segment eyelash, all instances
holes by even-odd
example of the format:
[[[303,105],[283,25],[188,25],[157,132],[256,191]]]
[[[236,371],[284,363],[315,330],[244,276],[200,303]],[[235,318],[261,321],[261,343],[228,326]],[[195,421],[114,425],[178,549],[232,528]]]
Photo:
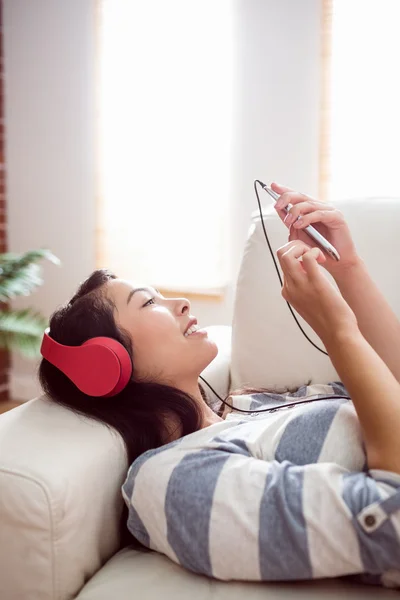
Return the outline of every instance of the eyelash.
[[[155,298],[152,298],[146,302],[143,306],[144,307],[148,305],[150,301],[151,302],[153,301],[154,303]]]

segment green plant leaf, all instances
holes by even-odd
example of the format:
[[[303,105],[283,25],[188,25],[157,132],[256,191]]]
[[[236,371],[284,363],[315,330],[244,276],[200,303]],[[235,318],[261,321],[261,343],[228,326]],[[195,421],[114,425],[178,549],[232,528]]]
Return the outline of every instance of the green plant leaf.
[[[60,260],[48,249],[38,249],[21,254],[11,253],[6,253],[0,254],[0,302],[7,302],[11,299],[18,296],[26,296],[43,283],[41,276],[41,267],[35,263],[41,259],[45,258],[57,265],[61,264]]]
[[[36,358],[40,356],[40,349],[43,333],[49,322],[41,315],[31,309],[22,309],[24,310],[10,311],[0,313],[0,348],[19,351],[25,358]]]

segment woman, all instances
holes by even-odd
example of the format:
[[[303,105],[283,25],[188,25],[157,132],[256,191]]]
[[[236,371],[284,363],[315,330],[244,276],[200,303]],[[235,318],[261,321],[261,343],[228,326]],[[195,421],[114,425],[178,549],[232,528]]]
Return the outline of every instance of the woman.
[[[39,375],[44,391],[56,401],[110,425],[122,435],[132,464],[122,490],[129,512],[128,529],[144,546],[163,553],[186,568],[218,578],[256,580],[293,579],[364,574],[369,582],[400,586],[400,416],[400,324],[359,258],[342,214],[333,207],[273,183],[273,190],[282,195],[274,208],[290,229],[289,242],[277,251],[284,276],[283,298],[291,303],[322,340],[351,400],[340,397],[247,417],[234,410],[221,416],[209,407],[198,381],[199,375],[216,356],[217,348],[204,331],[193,332],[189,301],[182,299],[167,299],[149,289],[138,288],[106,271],[96,271],[84,282],[70,302],[52,315],[49,335],[60,343],[75,346],[94,336],[110,336],[124,345],[132,357],[133,373],[128,385],[114,398],[93,398],[82,393],[63,373],[43,358]],[[340,252],[339,264],[310,246],[310,238],[300,230],[311,222]],[[340,294],[323,274],[318,264],[324,266],[337,282]],[[246,399],[246,389],[230,395],[230,402]],[[255,398],[267,407],[271,396],[265,391]],[[283,209],[289,202],[293,205],[288,219]]]

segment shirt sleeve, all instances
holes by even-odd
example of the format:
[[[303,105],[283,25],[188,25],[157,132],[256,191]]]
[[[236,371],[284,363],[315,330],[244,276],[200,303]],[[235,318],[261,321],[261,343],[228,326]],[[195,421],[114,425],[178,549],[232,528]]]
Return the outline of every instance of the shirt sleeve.
[[[333,463],[318,463],[299,466],[287,461],[263,461],[250,456],[242,440],[232,440],[217,447],[192,451],[172,461],[162,460],[162,452],[155,460],[142,463],[132,470],[122,489],[130,512],[128,527],[134,535],[151,548],[166,555],[189,570],[223,580],[255,580],[261,581],[307,579],[367,573],[376,575],[396,570],[400,564],[400,475],[384,471],[352,472]]]

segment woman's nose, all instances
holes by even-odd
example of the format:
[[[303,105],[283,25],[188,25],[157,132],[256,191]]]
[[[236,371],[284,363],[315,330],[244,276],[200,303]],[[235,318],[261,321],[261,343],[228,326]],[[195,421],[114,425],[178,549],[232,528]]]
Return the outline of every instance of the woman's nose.
[[[184,298],[182,298],[178,300],[178,310],[179,314],[183,314],[186,312],[190,312],[190,301]]]

